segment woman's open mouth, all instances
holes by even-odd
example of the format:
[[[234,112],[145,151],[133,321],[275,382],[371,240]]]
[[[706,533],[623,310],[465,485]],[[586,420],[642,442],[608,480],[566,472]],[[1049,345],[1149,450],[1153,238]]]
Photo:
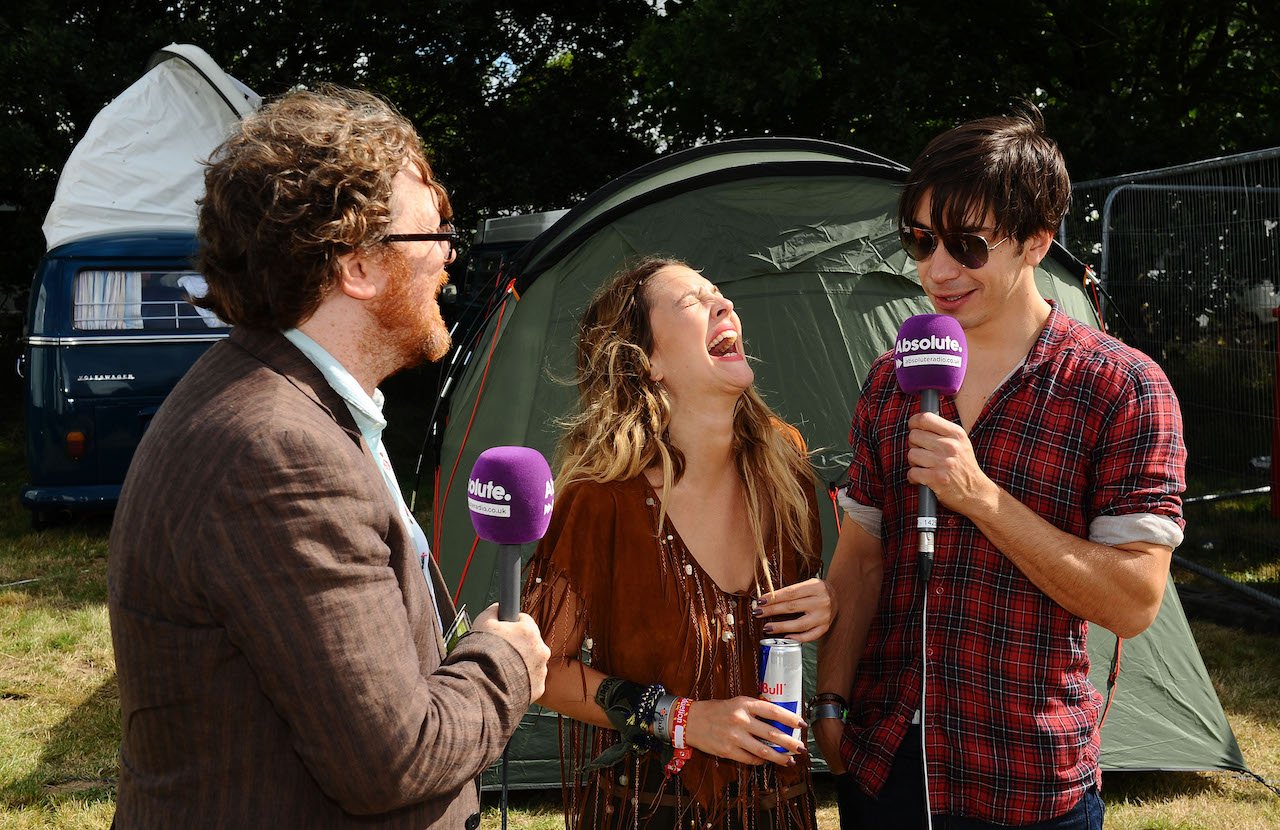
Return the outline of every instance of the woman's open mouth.
[[[739,355],[737,348],[739,337],[738,332],[730,329],[721,332],[712,340],[708,347],[708,352],[712,357],[723,358]]]

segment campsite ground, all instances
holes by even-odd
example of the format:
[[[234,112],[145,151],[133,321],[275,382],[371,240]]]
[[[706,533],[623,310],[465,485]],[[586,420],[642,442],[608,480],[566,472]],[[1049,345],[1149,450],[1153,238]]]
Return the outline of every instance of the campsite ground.
[[[0,828],[107,828],[113,811],[119,735],[118,697],[107,621],[105,577],[108,518],[91,516],[46,532],[34,533],[16,495],[25,475],[21,452],[21,420],[13,407],[0,408]],[[1243,615],[1233,621],[1229,611],[1243,601],[1232,598],[1205,606],[1218,608],[1213,622],[1197,618],[1196,606],[1188,603],[1193,632],[1248,765],[1267,780],[1280,784],[1280,631],[1254,633],[1224,624],[1250,621]],[[1170,773],[1106,775],[1107,827],[1119,830],[1195,828],[1250,830],[1280,826],[1280,797],[1255,781],[1227,774]],[[1280,521],[1269,518],[1263,499],[1192,506],[1186,556],[1277,596],[1280,592]],[[517,830],[548,830],[562,826],[557,793],[517,793],[511,827]],[[829,781],[819,779],[821,827],[837,827]],[[497,809],[487,795],[485,827],[498,827]],[[404,437],[398,455],[416,452],[413,436]]]

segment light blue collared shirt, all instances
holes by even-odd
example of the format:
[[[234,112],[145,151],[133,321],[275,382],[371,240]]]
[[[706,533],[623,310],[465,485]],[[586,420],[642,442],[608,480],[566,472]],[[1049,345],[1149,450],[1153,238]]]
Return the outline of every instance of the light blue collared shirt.
[[[382,433],[388,423],[383,415],[384,395],[376,388],[371,397],[340,362],[311,338],[295,327],[282,332],[318,369],[335,392],[343,398],[377,464],[387,487],[418,552],[423,575],[427,582],[439,632],[443,633],[443,623],[437,606],[429,568],[430,547],[424,532],[409,510],[401,492],[391,463],[382,440]]]

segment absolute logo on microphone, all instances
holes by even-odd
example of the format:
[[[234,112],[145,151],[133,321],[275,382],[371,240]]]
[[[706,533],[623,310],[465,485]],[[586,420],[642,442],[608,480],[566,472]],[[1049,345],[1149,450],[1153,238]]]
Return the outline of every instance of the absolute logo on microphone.
[[[471,520],[479,538],[500,545],[522,545],[539,540],[547,529],[551,515],[554,496],[553,478],[547,461],[536,449],[519,446],[499,446],[482,451],[468,476],[467,503]]]
[[[965,345],[949,335],[938,336],[932,334],[922,338],[904,338],[896,340],[895,355],[895,367],[937,366],[960,367],[964,362]]]
[[[510,517],[512,496],[503,485],[498,484],[491,480],[483,482],[478,478],[471,478],[468,482],[468,507],[470,511],[483,515],[499,517]]]

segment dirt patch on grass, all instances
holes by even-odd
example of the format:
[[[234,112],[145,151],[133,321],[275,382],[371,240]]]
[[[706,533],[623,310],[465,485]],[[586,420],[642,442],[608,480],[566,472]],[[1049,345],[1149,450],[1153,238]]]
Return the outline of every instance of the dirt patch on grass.
[[[114,788],[116,784],[116,779],[100,778],[92,779],[79,779],[60,782],[43,786],[42,791],[48,795],[62,795],[107,788]]]

